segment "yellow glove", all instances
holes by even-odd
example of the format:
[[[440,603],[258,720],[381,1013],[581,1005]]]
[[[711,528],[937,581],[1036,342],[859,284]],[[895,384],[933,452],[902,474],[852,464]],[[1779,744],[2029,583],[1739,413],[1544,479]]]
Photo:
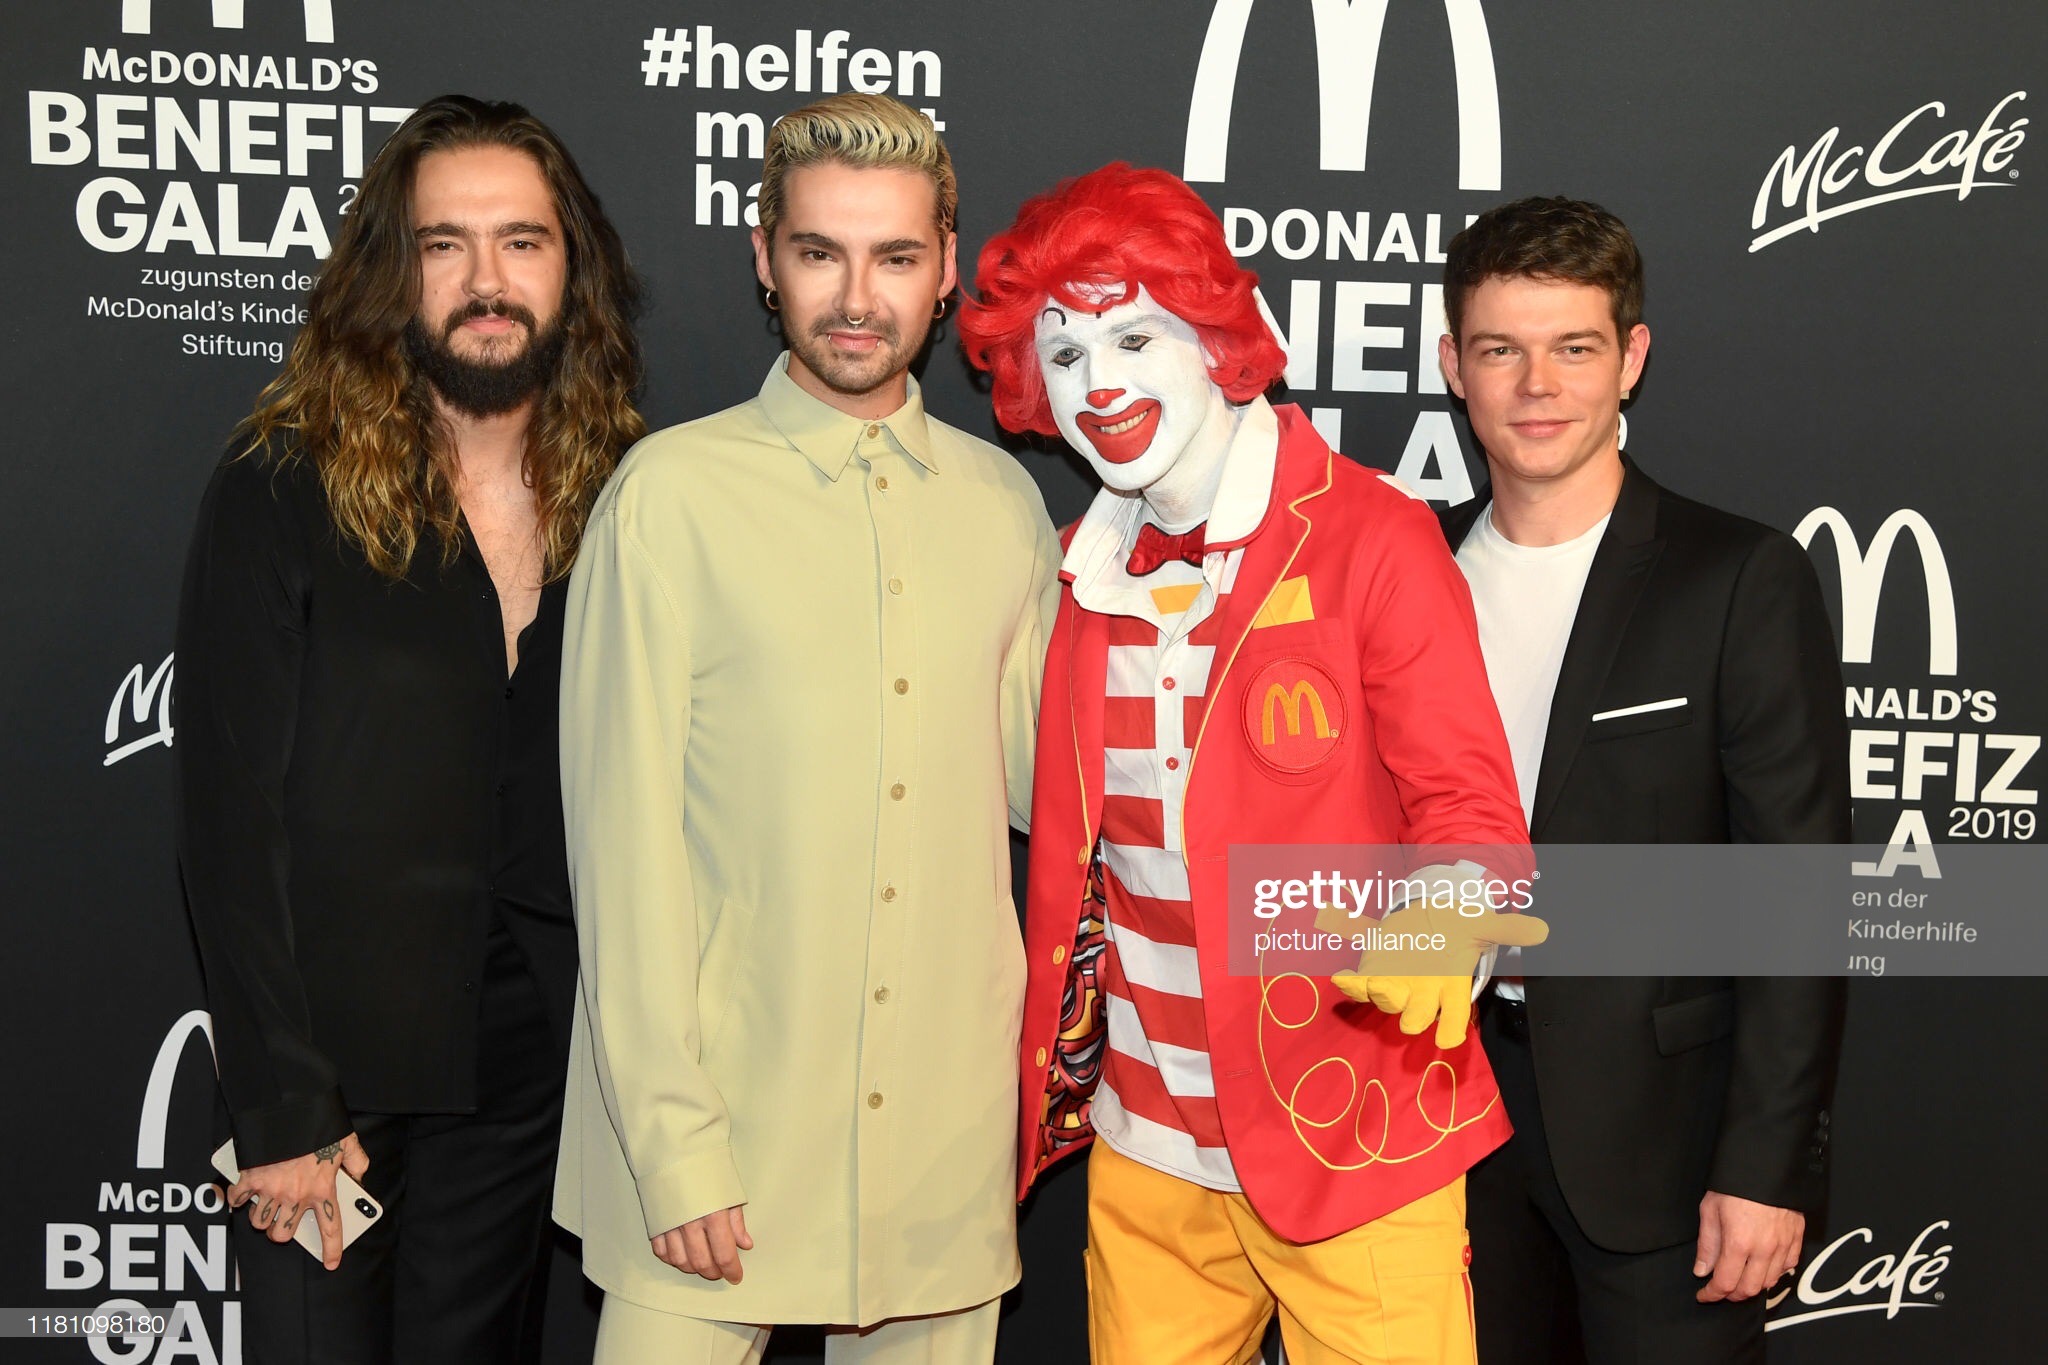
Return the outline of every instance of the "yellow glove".
[[[1331,982],[1348,997],[1400,1016],[1401,1031],[1417,1035],[1435,1021],[1435,1044],[1443,1050],[1464,1043],[1469,1025],[1474,971],[1483,953],[1497,946],[1535,946],[1547,939],[1547,923],[1531,914],[1504,914],[1470,904],[1460,907],[1413,904],[1376,921],[1378,945],[1366,948],[1356,972],[1334,975]],[[1359,933],[1362,927],[1353,920],[1349,931]]]

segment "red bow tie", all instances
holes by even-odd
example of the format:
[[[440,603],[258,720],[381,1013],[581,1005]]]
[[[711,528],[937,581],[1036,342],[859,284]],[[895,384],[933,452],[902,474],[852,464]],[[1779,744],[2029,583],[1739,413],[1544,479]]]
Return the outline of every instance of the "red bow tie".
[[[1203,559],[1206,522],[1178,535],[1168,534],[1153,523],[1147,522],[1141,525],[1136,544],[1127,561],[1126,570],[1131,577],[1142,577],[1150,574],[1170,560],[1179,560],[1199,566]]]

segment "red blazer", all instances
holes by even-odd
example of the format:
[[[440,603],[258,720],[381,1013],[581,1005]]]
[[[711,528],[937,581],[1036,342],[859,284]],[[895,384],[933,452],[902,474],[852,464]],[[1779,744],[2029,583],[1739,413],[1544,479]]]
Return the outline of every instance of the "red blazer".
[[[1231,843],[1527,845],[1510,754],[1488,684],[1468,590],[1428,506],[1328,448],[1304,414],[1292,405],[1278,407],[1280,438],[1273,493],[1262,525],[1247,539],[1234,588],[1223,600],[1215,668],[1189,762],[1184,828],[1211,1063],[1228,1150],[1248,1199],[1272,1229],[1290,1241],[1317,1241],[1361,1225],[1450,1182],[1507,1137],[1509,1126],[1474,1027],[1462,1047],[1439,1052],[1429,1034],[1403,1036],[1394,1017],[1343,996],[1324,978],[1229,975],[1226,853]],[[1041,1171],[1093,1135],[1084,1125],[1055,1144],[1045,1122],[1062,1010],[1103,803],[1106,618],[1077,606],[1069,580],[1049,646],[1036,758],[1027,926],[1029,976],[1021,1038],[1020,1200]],[[1295,709],[1269,717],[1276,687]],[[1096,1006],[1083,1000],[1067,1012],[1093,1018]]]

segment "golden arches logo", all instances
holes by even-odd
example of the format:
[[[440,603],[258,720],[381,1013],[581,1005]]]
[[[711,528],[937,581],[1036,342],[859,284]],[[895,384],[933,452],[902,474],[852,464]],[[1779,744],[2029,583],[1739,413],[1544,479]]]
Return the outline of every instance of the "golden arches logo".
[[[1262,704],[1261,743],[1270,748],[1276,741],[1276,710],[1284,722],[1285,734],[1298,737],[1301,733],[1301,713],[1304,699],[1310,711],[1316,739],[1330,739],[1333,734],[1322,698],[1308,680],[1300,679],[1289,688],[1276,681],[1267,688]]]
[[[1267,772],[1285,781],[1299,781],[1337,756],[1347,719],[1345,694],[1337,679],[1316,662],[1295,656],[1266,662],[1248,682],[1239,704],[1243,739],[1248,751]]]

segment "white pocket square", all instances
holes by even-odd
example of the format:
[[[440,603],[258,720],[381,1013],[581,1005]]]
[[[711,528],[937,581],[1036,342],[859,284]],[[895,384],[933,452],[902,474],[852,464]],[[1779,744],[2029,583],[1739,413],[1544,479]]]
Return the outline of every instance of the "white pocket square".
[[[1686,705],[1688,699],[1684,697],[1678,697],[1596,713],[1590,717],[1591,722],[1597,722],[1641,714],[1674,709]]]

